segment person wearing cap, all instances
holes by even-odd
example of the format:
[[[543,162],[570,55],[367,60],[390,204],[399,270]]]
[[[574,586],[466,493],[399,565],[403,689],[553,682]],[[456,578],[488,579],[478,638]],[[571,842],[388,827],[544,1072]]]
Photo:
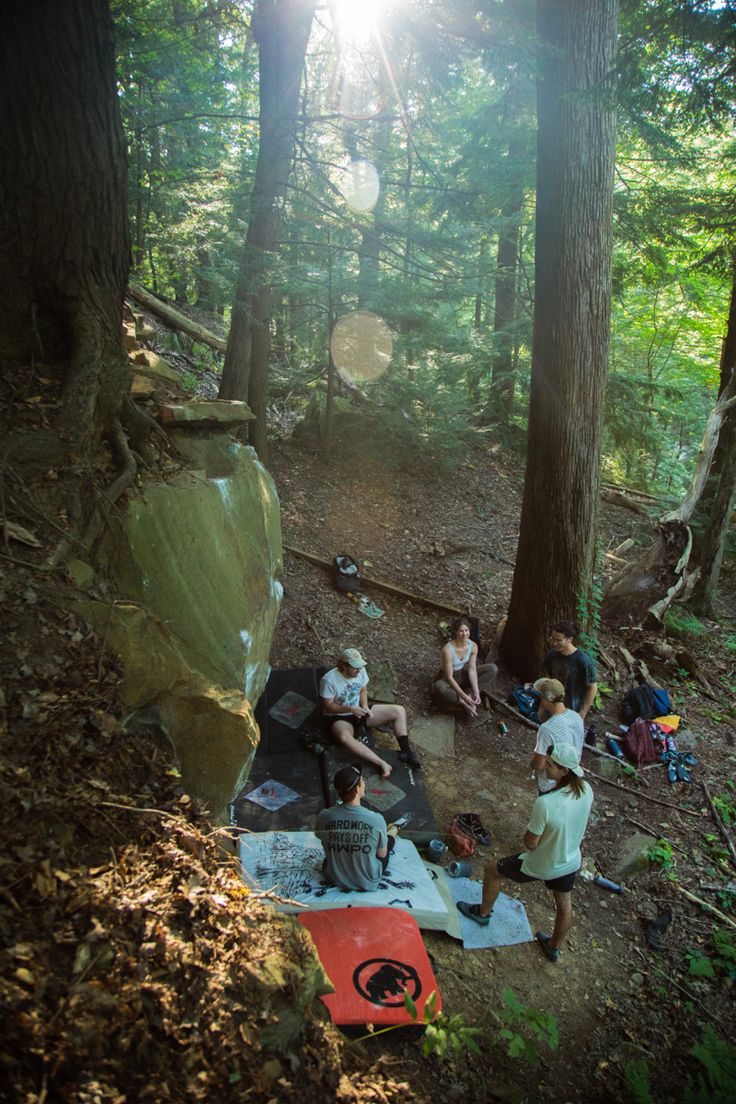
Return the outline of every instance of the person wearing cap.
[[[575,622],[564,620],[553,625],[549,638],[551,649],[545,658],[542,668],[546,675],[561,682],[565,689],[565,706],[579,713],[584,722],[598,692],[595,669],[592,659],[584,651],[576,647],[572,640],[579,634],[579,627]]]
[[[573,744],[580,759],[584,740],[584,726],[580,714],[567,707],[564,702],[565,691],[562,683],[555,679],[545,678],[536,681],[532,686],[540,695],[539,715],[542,722],[537,732],[537,740],[530,766],[536,773],[536,778],[539,794],[554,789],[554,782],[544,773],[548,753],[555,744],[562,742]]]
[[[482,903],[458,902],[458,911],[481,926],[488,925],[504,878],[519,883],[540,880],[553,892],[555,905],[555,922],[552,934],[537,930],[535,937],[546,958],[552,962],[557,962],[561,945],[571,926],[573,917],[571,894],[582,859],[580,845],[585,833],[593,799],[592,788],[583,779],[583,771],[579,764],[579,753],[571,744],[562,742],[555,744],[547,758],[545,771],[555,788],[541,795],[535,801],[523,840],[525,851],[485,863]]]
[[[368,679],[365,660],[356,648],[345,648],[339,656],[337,666],[326,673],[321,680],[319,690],[323,713],[323,724],[329,736],[337,743],[359,758],[369,762],[377,768],[382,779],[389,778],[393,767],[358,739],[356,733],[362,725],[371,728],[391,722],[400,748],[399,758],[413,769],[419,769],[420,763],[409,744],[406,710],[402,706],[391,704],[368,704]]]
[[[317,817],[316,833],[325,851],[324,871],[330,882],[345,890],[369,891],[377,888],[385,872],[399,829],[398,825],[386,826],[386,821],[378,812],[360,806],[366,788],[361,765],[355,764],[343,767],[335,773],[333,783],[341,803],[321,811]]]

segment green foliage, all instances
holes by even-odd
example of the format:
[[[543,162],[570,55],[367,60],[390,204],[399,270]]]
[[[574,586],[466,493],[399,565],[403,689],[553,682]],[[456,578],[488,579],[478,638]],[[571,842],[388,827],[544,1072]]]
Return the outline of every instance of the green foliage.
[[[712,936],[712,948],[710,952],[700,949],[687,948],[686,953],[689,973],[693,976],[711,979],[715,979],[720,975],[725,975],[732,979],[736,977],[736,945],[733,934],[730,930],[714,929]]]
[[[660,838],[653,844],[648,853],[648,858],[650,862],[661,867],[661,873],[673,882],[677,880],[676,860],[674,851],[671,845],[666,841]]]
[[[714,796],[713,802],[725,825],[730,826],[736,822],[736,785],[733,780],[725,780],[725,789],[723,793]]]
[[[604,590],[603,566],[604,550],[602,541],[599,537],[596,543],[595,560],[589,595],[582,594],[578,595],[576,606],[577,619],[582,627],[579,638],[582,647],[596,662],[598,654],[598,642],[601,620],[601,608]]]
[[[683,1104],[730,1104],[736,1097],[736,1046],[720,1037],[711,1026],[704,1027],[702,1041],[691,1049],[690,1054],[696,1058],[703,1067],[703,1071],[689,1077],[683,1097]]]
[[[635,1104],[653,1104],[652,1100],[649,1064],[645,1058],[631,1060],[626,1064],[624,1074],[626,1082],[633,1096]]]
[[[463,1015],[457,1014],[446,1016],[443,1012],[437,1013],[437,993],[434,991],[429,994],[424,1007],[424,1019],[425,1029],[421,1052],[426,1057],[433,1055],[441,1059],[461,1057],[467,1050],[479,1055],[480,1049],[474,1038],[481,1029],[465,1026]],[[413,1019],[418,1022],[418,1011],[415,1002],[406,990],[404,996],[404,1004]]]
[[[668,634],[680,637],[687,636],[703,636],[707,630],[705,625],[696,617],[684,611],[671,608],[664,613],[664,624]]]
[[[537,1068],[541,1060],[540,1050],[545,1046],[553,1052],[559,1048],[559,1035],[557,1018],[536,1008],[525,1006],[509,987],[503,991],[503,1007],[497,1015],[499,1020],[508,1025],[499,1032],[499,1037],[505,1041],[509,1057],[522,1059],[533,1068]]]

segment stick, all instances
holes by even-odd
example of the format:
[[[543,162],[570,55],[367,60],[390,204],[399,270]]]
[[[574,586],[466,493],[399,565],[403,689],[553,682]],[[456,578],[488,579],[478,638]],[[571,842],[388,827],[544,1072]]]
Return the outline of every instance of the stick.
[[[647,825],[631,817],[626,817],[627,821],[636,826],[657,839],[661,839],[670,846],[679,851],[684,855],[688,855],[687,851],[659,832]]]
[[[593,772],[586,768],[586,774],[608,785],[634,795],[646,801],[674,809],[679,812],[696,817],[701,817],[701,813],[694,811],[664,800],[656,798],[648,794],[643,794],[632,788],[610,780]]]
[[[706,911],[713,914],[721,921],[736,929],[736,922],[714,906],[705,901],[689,891],[677,883],[673,883],[676,889],[689,900],[699,905]]]
[[[495,695],[484,689],[481,693],[481,696],[486,696],[489,700],[493,701],[495,705],[503,710],[515,719],[527,727],[535,731],[539,729],[539,724],[532,721],[524,716],[502,699]]]
[[[703,780],[701,784],[717,824],[730,853],[735,866],[736,864],[736,849],[717,808],[711,796],[707,783]]]
[[[467,611],[446,603],[438,602],[424,596],[403,590],[391,584],[375,579],[370,579],[361,573],[361,583],[379,589],[402,599],[406,599],[445,612],[449,612],[459,615],[465,615]],[[332,562],[305,550],[284,543],[283,548],[293,554],[328,570],[332,568]]]

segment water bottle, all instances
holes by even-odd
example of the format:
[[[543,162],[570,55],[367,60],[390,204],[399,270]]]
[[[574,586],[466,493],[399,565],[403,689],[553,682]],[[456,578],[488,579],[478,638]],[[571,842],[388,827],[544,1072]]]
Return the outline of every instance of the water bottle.
[[[611,736],[607,736],[606,743],[610,754],[623,761],[625,757],[619,743]]]
[[[619,894],[623,892],[624,886],[607,879],[600,875],[593,876],[592,883],[611,892]]]

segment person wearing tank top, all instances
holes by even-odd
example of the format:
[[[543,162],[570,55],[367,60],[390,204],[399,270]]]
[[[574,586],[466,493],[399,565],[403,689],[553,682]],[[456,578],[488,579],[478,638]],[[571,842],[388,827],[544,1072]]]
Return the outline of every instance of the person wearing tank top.
[[[442,670],[433,683],[433,698],[440,707],[455,711],[459,710],[468,717],[475,717],[481,704],[481,696],[498,672],[494,664],[477,665],[478,645],[470,639],[471,629],[469,619],[459,616],[451,624],[451,639],[441,648]]]

